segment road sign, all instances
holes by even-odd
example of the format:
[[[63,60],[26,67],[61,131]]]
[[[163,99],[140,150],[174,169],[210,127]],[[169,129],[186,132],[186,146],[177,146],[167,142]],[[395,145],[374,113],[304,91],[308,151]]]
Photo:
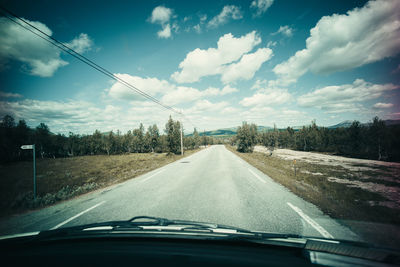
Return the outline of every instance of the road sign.
[[[33,189],[34,199],[36,199],[36,167],[36,161],[35,150],[35,146],[34,144],[32,145],[23,145],[22,144],[21,149],[25,150],[28,149],[32,149],[33,151]]]

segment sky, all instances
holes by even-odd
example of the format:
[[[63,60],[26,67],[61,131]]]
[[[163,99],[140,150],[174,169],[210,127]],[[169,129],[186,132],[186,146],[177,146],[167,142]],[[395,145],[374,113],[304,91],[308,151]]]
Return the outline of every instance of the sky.
[[[0,12],[0,117],[10,113],[17,121],[23,118],[29,126],[35,127],[42,122],[46,123],[54,133],[69,133],[90,134],[97,129],[101,131],[120,130],[124,132],[137,128],[141,122],[146,126],[157,124],[161,130],[170,116],[183,121],[185,133],[192,132],[194,127],[201,131],[238,126],[244,121],[258,125],[283,127],[306,125],[315,120],[318,125],[327,126],[347,120],[371,121],[375,115],[383,119],[400,119],[400,0],[357,1],[291,1],[277,0],[219,1],[18,1],[0,0],[1,5],[117,76],[162,102],[182,112],[184,117],[164,109],[48,43],[9,20]]]

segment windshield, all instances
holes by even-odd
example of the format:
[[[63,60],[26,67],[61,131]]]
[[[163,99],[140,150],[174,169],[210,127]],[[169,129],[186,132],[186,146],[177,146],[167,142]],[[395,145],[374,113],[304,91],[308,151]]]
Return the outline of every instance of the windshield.
[[[112,221],[127,220],[136,216],[148,216],[225,225],[255,231],[342,240],[353,240],[386,247],[400,248],[400,0],[355,1],[292,1],[276,0],[232,1],[13,1],[1,0],[0,8],[0,236]]]

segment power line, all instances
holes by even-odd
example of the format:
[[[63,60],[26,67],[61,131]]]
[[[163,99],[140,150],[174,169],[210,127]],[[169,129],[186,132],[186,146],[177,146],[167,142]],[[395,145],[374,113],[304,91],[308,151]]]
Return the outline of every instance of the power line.
[[[14,14],[10,11],[0,6],[0,8],[8,19],[34,34],[44,40],[64,51],[81,61],[95,69],[100,72],[113,79],[146,98],[152,101],[166,109],[174,112],[178,114],[183,115],[183,113],[179,111],[172,107],[162,103],[162,102],[143,91],[127,82],[89,59],[77,52],[61,42],[44,32],[25,20]],[[20,21],[29,26],[28,27],[20,23]],[[36,31],[32,30],[35,29]]]

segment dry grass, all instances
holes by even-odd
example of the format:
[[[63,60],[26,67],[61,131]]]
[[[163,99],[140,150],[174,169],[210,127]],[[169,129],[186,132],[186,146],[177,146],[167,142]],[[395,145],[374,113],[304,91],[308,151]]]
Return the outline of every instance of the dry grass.
[[[45,206],[78,195],[130,179],[155,169],[182,158],[180,155],[172,155],[152,153],[142,153],[144,154],[106,155],[84,156],[67,158],[51,159],[37,159],[37,185],[38,199],[32,202],[33,194],[32,162],[19,162],[0,165],[0,216],[8,215],[14,213],[41,206]],[[186,151],[185,157],[199,150]]]
[[[326,165],[308,162],[300,160],[296,161],[297,170],[295,177],[294,170],[294,165],[292,160],[286,160],[276,156],[270,156],[267,154],[258,152],[248,153],[238,153],[234,147],[227,146],[228,149],[248,162],[277,182],[285,186],[291,191],[302,198],[316,205],[325,213],[347,225],[366,240],[383,244],[390,244],[396,246],[400,246],[400,241],[393,240],[393,234],[400,235],[399,229],[400,221],[400,213],[398,208],[381,205],[374,205],[374,203],[386,203],[391,201],[391,196],[368,190],[346,183],[338,183],[329,178],[335,177],[339,179],[351,181],[355,183],[360,179],[373,176],[373,171],[369,170],[354,173],[341,166]],[[375,185],[378,187],[389,183],[386,179],[379,180],[379,184],[375,178]],[[376,225],[380,225],[378,234]],[[393,185],[399,186],[399,183],[391,183]],[[383,225],[387,225],[386,229]]]

